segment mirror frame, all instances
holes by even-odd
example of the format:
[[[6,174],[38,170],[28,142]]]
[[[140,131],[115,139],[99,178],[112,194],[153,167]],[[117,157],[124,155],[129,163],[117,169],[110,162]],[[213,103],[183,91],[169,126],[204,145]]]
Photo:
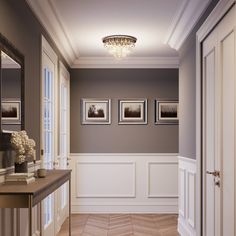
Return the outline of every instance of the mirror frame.
[[[18,63],[21,67],[21,130],[24,130],[25,128],[25,88],[24,67],[24,56],[11,42],[0,33],[0,55],[2,50],[5,53]],[[2,66],[1,55],[0,58],[0,102],[2,102]],[[2,133],[2,125],[1,116],[2,112],[1,107],[0,105],[0,133]]]

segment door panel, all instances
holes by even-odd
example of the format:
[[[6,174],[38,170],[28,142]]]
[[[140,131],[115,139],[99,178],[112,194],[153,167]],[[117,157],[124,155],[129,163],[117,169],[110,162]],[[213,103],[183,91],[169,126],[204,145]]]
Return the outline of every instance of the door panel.
[[[202,79],[203,85],[203,164],[202,168],[203,184],[203,236],[235,236],[235,144],[235,126],[236,122],[235,109],[236,102],[235,83],[235,67],[236,63],[235,56],[235,27],[236,23],[235,12],[235,6],[224,18],[204,41],[202,47],[202,61],[203,75]],[[217,174],[215,171],[219,171],[219,177]]]
[[[216,235],[217,230],[215,228],[215,206],[216,202],[214,176],[206,173],[208,171],[214,171],[215,169],[215,132],[215,101],[216,63],[216,42],[214,36],[208,38],[204,43],[204,62],[203,66],[204,76],[204,99],[205,103],[204,114],[204,151],[203,170],[203,174],[204,188],[203,192],[205,200],[203,209],[204,213],[204,235]]]

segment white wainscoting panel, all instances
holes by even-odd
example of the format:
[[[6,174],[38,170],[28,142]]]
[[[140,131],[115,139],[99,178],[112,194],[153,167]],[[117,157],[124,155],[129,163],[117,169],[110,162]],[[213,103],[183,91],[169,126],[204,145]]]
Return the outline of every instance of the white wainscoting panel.
[[[148,197],[151,198],[153,197],[166,198],[172,197],[177,198],[178,196],[178,163],[174,162],[149,162],[148,165]]]
[[[125,197],[135,197],[135,163],[133,162],[97,162],[82,162],[78,161],[76,167],[76,197],[92,197],[96,198],[101,197],[118,197],[116,198]]]
[[[128,212],[139,213],[178,213],[178,163],[177,154],[139,154],[133,153],[123,154],[109,153],[103,154],[91,153],[73,153],[70,158],[69,166],[72,170],[72,212],[75,213],[124,213]]]
[[[188,158],[183,157],[179,157],[179,211],[178,226],[178,230],[181,236],[195,236],[196,234],[196,160],[195,160]]]

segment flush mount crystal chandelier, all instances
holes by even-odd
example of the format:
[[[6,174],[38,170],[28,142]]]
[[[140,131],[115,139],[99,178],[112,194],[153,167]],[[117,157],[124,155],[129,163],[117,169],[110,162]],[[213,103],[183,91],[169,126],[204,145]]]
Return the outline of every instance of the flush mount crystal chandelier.
[[[116,58],[122,58],[127,56],[135,46],[135,44],[137,40],[135,37],[127,35],[111,35],[103,38],[102,40],[104,44],[105,48],[107,48],[109,52],[110,53]]]

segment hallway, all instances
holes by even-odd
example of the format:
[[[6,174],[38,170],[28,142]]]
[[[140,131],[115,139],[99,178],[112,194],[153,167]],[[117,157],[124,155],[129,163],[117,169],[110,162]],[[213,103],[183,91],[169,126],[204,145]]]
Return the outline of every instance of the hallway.
[[[79,236],[77,235],[86,236],[178,236],[177,229],[177,215],[171,214],[73,214],[72,217],[72,236]],[[68,235],[68,219],[63,225],[60,232],[57,236],[64,236]]]

